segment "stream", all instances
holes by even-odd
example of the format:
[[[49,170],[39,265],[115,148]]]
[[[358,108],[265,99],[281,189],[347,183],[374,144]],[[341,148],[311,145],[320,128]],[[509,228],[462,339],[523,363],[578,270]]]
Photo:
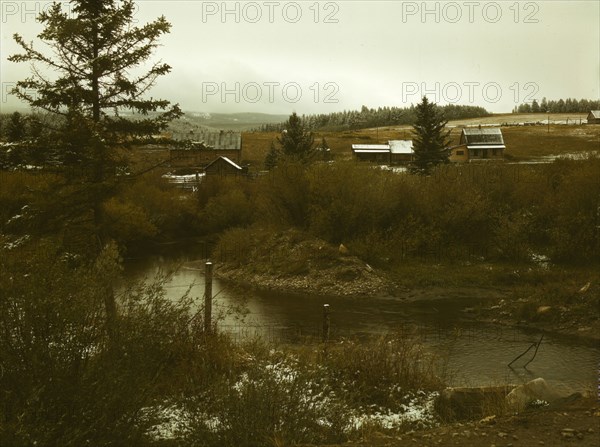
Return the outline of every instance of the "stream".
[[[220,330],[228,332],[238,341],[258,336],[269,342],[295,341],[301,336],[320,337],[323,318],[323,304],[330,304],[331,337],[362,336],[395,332],[410,332],[416,335],[426,347],[436,353],[447,369],[447,382],[453,386],[471,386],[517,384],[541,377],[564,393],[593,391],[599,385],[600,348],[593,341],[546,333],[534,359],[526,368],[522,366],[533,357],[533,349],[509,369],[508,363],[540,339],[542,333],[538,331],[480,323],[465,318],[464,308],[477,304],[473,297],[460,296],[460,292],[452,291],[435,299],[411,301],[401,297],[387,298],[351,298],[316,296],[302,296],[244,288],[215,278],[213,282],[213,315]],[[158,273],[175,270],[166,285],[166,297],[176,300],[187,291],[201,304],[204,293],[204,261],[188,254],[163,255],[128,260],[125,265],[125,280],[152,280]]]

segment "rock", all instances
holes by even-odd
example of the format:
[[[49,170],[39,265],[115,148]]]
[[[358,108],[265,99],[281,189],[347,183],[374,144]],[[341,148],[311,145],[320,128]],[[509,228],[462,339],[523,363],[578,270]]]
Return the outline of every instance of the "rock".
[[[349,250],[347,248],[344,244],[340,244],[338,250],[340,254],[345,255],[349,254]]]
[[[505,438],[509,435],[507,433],[503,432],[499,432],[498,435],[501,438]]]
[[[495,415],[491,415],[484,418],[479,421],[479,424],[486,425],[492,425],[496,423],[496,417]]]
[[[539,306],[537,309],[536,313],[539,315],[546,314],[552,309],[551,306]]]
[[[546,401],[551,403],[561,398],[562,396],[549,386],[543,378],[537,378],[527,383],[519,386],[512,390],[506,397],[506,402],[509,409],[516,412],[521,412],[532,402],[538,400]]]
[[[589,282],[584,285],[584,286],[580,288],[578,292],[582,294],[586,292],[589,288],[591,284],[591,282]]]

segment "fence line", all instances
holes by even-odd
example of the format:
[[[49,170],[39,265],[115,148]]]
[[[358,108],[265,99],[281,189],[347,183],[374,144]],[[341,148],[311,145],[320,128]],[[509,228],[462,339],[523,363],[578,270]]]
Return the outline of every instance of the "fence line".
[[[337,325],[334,321],[330,321],[328,328],[320,321],[313,324],[299,323],[293,324],[243,323],[217,323],[217,330],[230,336],[237,343],[258,339],[271,344],[285,343],[318,342],[325,340],[339,341],[350,338],[363,339],[371,337],[395,335],[401,337],[412,337],[427,343],[450,342],[459,340],[474,341],[485,339],[499,341],[519,343],[530,343],[540,337],[538,332],[525,333],[518,328],[512,327],[494,326],[494,327],[435,324],[419,324],[403,322],[392,328],[386,328],[379,331],[352,331],[349,327]]]

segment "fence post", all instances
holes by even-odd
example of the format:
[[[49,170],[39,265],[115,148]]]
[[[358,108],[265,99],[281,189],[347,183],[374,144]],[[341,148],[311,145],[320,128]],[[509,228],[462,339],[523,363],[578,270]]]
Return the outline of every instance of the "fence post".
[[[205,265],[205,288],[204,311],[204,329],[205,333],[210,333],[211,329],[212,307],[212,277],[213,265],[211,261],[207,261]]]
[[[323,307],[323,342],[327,342],[329,341],[330,329],[330,308],[329,304],[324,304]]]

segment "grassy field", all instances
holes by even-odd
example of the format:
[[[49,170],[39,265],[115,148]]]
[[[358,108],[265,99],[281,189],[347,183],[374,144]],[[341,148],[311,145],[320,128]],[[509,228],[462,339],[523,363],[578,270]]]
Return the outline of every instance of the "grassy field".
[[[506,160],[526,161],[544,157],[600,150],[600,125],[566,125],[562,124],[517,126],[518,123],[545,121],[549,115],[541,114],[501,114],[489,117],[455,121],[449,122],[451,144],[458,144],[463,126],[499,124],[508,124],[502,128],[506,146]],[[315,141],[318,146],[324,137],[330,148],[334,160],[351,160],[351,144],[383,144],[392,139],[412,139],[412,126],[405,125],[355,130],[315,132]],[[264,169],[263,165],[265,157],[271,146],[278,136],[279,132],[242,132],[242,164],[250,166],[250,170],[255,172]],[[135,159],[135,171],[144,170],[168,159],[168,150],[150,150],[137,153]],[[585,114],[554,114],[549,116],[552,122],[585,119]]]
[[[545,125],[525,126],[509,125],[502,128],[507,148],[506,153],[508,159],[525,160],[546,156],[592,151],[600,149],[600,126],[551,124],[549,128]],[[351,144],[382,144],[391,139],[411,139],[411,126],[386,127],[335,132],[315,132],[315,142],[320,143],[322,136],[326,139],[334,158],[340,160],[351,158]],[[243,136],[243,160],[255,168],[260,167],[272,143],[278,136],[278,132],[264,133],[245,132]],[[488,117],[450,122],[452,144],[458,144],[462,126],[468,125],[504,123],[513,124],[546,120],[549,115],[535,114],[505,114]],[[550,122],[585,119],[585,115],[577,114],[554,114],[550,116]]]

